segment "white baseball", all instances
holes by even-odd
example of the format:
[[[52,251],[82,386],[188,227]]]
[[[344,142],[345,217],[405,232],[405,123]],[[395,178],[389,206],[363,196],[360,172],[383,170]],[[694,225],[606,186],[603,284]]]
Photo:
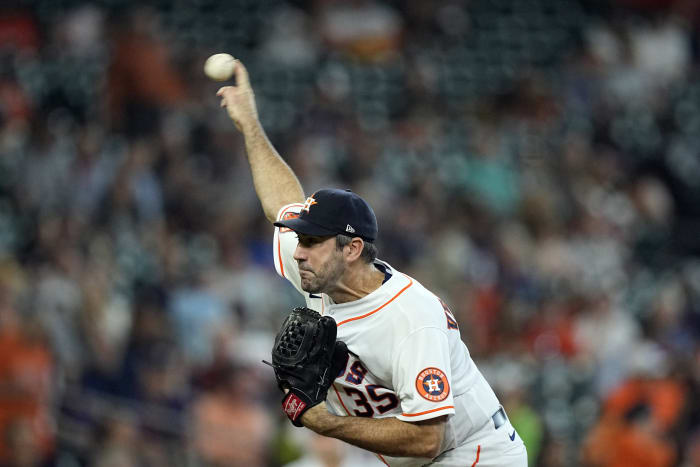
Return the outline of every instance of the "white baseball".
[[[234,57],[227,53],[218,53],[210,56],[206,61],[204,65],[204,73],[210,78],[215,81],[224,81],[229,79],[232,75],[234,71],[236,61],[235,61]]]

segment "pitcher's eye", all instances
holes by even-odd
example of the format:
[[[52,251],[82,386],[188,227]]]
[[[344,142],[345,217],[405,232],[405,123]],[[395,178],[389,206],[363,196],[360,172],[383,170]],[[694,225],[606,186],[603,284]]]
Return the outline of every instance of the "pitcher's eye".
[[[297,235],[298,242],[301,246],[306,247],[310,247],[317,244],[321,243],[330,237],[326,237],[302,235],[301,235]]]
[[[297,235],[298,243],[304,247],[308,247],[312,245],[313,241],[312,237],[307,236],[303,236]]]

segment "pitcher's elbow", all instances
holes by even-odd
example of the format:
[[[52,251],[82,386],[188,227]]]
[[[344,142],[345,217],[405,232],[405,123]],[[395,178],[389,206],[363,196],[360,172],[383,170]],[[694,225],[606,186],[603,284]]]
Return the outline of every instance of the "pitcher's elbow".
[[[432,459],[436,457],[440,454],[442,445],[443,438],[442,433],[433,433],[432,436],[427,436],[421,446],[422,450],[421,457],[429,458]]]

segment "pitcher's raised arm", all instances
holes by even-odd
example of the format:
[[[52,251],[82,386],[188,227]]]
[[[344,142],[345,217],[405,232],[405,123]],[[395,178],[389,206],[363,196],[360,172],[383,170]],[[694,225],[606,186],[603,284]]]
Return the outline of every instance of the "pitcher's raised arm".
[[[217,96],[221,97],[221,107],[226,108],[228,114],[236,126],[242,133],[244,137],[248,161],[250,166],[255,189],[266,216],[270,222],[274,222],[277,214],[281,207],[296,202],[303,202],[305,198],[300,182],[292,170],[275,149],[269,140],[259,120],[255,98],[247,70],[241,62],[237,61],[234,72],[236,81],[235,85],[222,87],[217,91]]]

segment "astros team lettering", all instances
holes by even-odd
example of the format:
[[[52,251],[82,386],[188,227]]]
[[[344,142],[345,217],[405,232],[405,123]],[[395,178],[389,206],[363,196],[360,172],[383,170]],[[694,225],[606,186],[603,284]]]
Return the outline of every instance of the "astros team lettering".
[[[351,383],[357,385],[361,384],[367,372],[367,370],[359,361],[355,361],[351,366],[347,375],[345,379],[346,381]]]
[[[421,396],[427,400],[434,402],[439,402],[445,399],[449,394],[450,387],[446,376],[439,368],[430,367],[421,371],[418,375],[416,381],[416,389]]]
[[[346,395],[350,397],[354,403],[355,407],[347,406],[354,416],[363,417],[373,417],[375,413],[384,414],[395,408],[399,405],[398,397],[389,389],[377,384],[366,384],[362,385],[368,372],[361,362],[356,360],[350,366],[346,375],[343,381],[359,387],[352,387],[344,386],[343,389]],[[342,372],[337,378],[342,378]]]
[[[447,322],[447,329],[453,329],[458,330],[458,324],[452,312],[448,306],[443,300],[438,298],[444,310]]]

